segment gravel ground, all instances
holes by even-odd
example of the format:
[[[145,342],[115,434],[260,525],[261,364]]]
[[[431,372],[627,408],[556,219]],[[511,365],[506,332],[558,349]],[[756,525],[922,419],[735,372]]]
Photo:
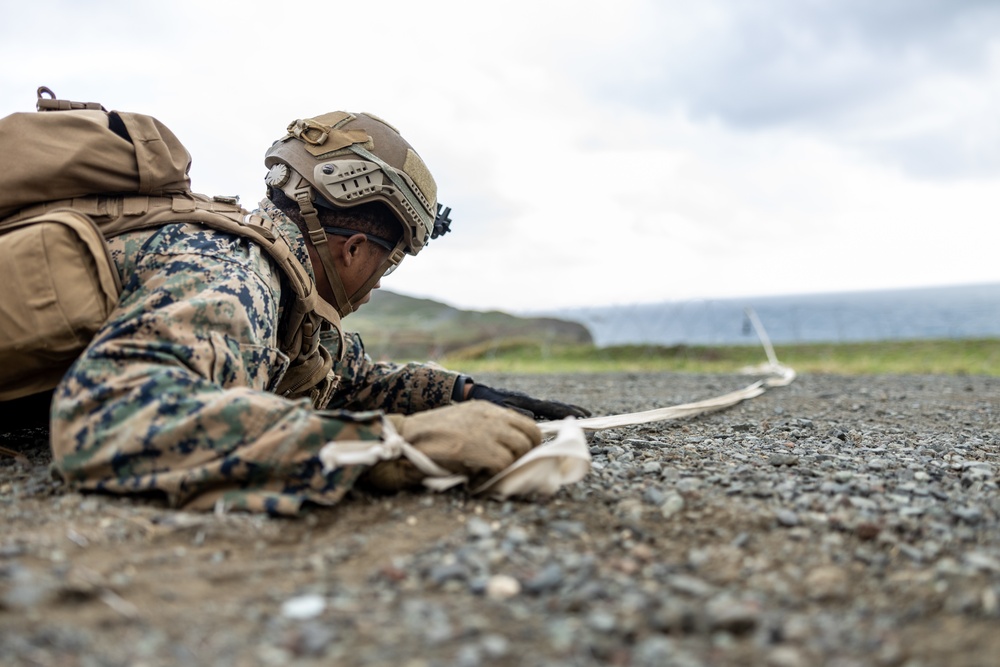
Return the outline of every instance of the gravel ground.
[[[338,508],[316,509],[297,521],[246,515],[213,516],[170,511],[152,502],[68,493],[49,476],[45,431],[20,430],[0,438],[0,444],[23,452],[21,459],[0,456],[0,665],[257,665],[550,666],[589,665],[937,666],[1000,664],[1000,496],[997,485],[1000,445],[1000,377],[847,377],[815,375],[722,412],[687,420],[592,433],[593,473],[551,498],[500,502],[466,497],[460,492],[376,497],[356,494]],[[577,402],[606,415],[713,397],[749,383],[741,376],[611,374],[480,377],[485,382]]]

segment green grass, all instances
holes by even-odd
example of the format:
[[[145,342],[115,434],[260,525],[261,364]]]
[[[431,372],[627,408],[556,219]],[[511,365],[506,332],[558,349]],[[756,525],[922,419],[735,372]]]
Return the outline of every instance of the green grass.
[[[560,372],[664,371],[708,373],[737,372],[743,367],[767,362],[762,346],[654,346],[636,345],[599,348],[589,345],[550,346],[527,340],[507,340],[499,343],[488,343],[461,350],[440,360],[443,365],[470,373],[481,372],[551,373]],[[785,345],[774,347],[778,360],[799,372],[849,374],[931,374],[1000,376],[1000,339],[969,339],[961,340],[901,341],[889,342]]]

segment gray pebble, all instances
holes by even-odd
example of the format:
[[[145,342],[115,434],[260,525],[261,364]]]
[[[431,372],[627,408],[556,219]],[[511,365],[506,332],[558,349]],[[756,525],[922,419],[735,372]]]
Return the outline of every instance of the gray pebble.
[[[448,581],[452,580],[465,581],[469,576],[469,571],[465,564],[457,562],[440,563],[433,566],[428,575],[429,578],[432,583],[439,586]]]
[[[799,457],[791,454],[774,454],[769,457],[768,462],[771,465],[776,467],[781,466],[791,466],[796,465],[799,461]]]
[[[793,511],[786,509],[778,509],[775,513],[776,519],[780,525],[790,527],[799,525],[799,516]]]
[[[683,509],[685,504],[683,497],[679,494],[670,492],[660,506],[660,513],[663,518],[668,519],[675,515]]]
[[[470,517],[466,523],[466,530],[471,537],[478,538],[486,538],[492,536],[493,531],[489,523],[477,517]]]
[[[529,593],[536,594],[543,593],[556,588],[560,586],[564,580],[565,576],[563,569],[557,563],[549,563],[533,576],[522,582],[523,590]]]
[[[646,488],[643,493],[643,502],[650,505],[657,506],[661,506],[665,500],[665,494],[660,489],[651,486]]]
[[[706,597],[712,594],[716,591],[716,587],[696,577],[680,574],[668,577],[666,581],[667,585],[672,589],[678,592],[696,597]]]
[[[721,595],[709,601],[705,610],[709,627],[715,630],[723,630],[737,635],[748,633],[756,627],[760,619],[760,609],[757,604],[731,598],[727,595]]]
[[[597,609],[590,612],[587,616],[586,622],[588,627],[598,632],[610,633],[616,628],[616,620],[613,614],[604,610]]]

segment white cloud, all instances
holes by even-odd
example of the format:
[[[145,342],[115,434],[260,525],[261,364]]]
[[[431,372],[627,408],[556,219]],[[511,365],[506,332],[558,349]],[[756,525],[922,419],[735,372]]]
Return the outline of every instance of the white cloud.
[[[9,65],[0,75],[0,113],[31,110],[36,86],[46,84],[62,96],[155,115],[170,126],[193,152],[193,186],[209,193],[240,193],[249,204],[261,195],[262,153],[291,119],[340,108],[372,111],[394,123],[422,154],[438,179],[442,201],[453,207],[454,233],[439,239],[382,284],[386,287],[471,307],[521,310],[686,298],[923,285],[1000,280],[991,252],[1000,240],[991,216],[1000,179],[1000,39],[1000,9],[992,2],[655,2],[651,0],[493,3],[389,0],[367,7],[315,2],[177,2],[167,5],[121,2],[39,2],[7,9],[0,31],[0,55]]]

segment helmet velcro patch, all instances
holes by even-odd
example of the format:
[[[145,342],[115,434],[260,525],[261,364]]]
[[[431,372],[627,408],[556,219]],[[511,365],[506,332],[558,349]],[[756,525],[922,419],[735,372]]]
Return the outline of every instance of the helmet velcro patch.
[[[421,158],[416,152],[408,148],[402,171],[406,173],[415,184],[420,189],[421,193],[430,205],[429,211],[433,212],[434,206],[436,202],[436,184],[430,172]]]

